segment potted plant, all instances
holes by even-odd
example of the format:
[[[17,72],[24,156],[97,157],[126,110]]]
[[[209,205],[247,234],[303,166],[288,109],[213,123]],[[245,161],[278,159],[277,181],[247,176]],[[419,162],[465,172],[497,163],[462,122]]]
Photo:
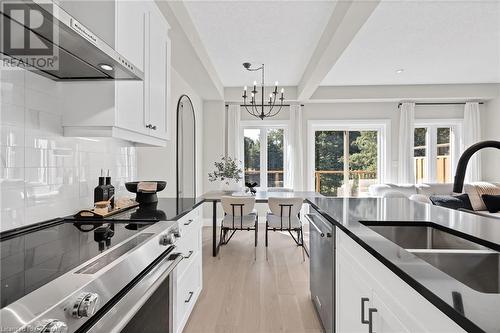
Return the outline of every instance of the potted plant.
[[[240,185],[239,183],[242,178],[242,170],[239,166],[239,161],[227,156],[221,158],[220,162],[214,162],[215,168],[216,168],[213,172],[208,174],[209,180],[210,182],[221,181],[221,190],[228,192],[233,191],[240,191]]]

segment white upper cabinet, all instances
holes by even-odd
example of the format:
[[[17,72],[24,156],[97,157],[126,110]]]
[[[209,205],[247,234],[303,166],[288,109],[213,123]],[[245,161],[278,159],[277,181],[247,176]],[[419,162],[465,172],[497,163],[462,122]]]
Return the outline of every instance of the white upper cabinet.
[[[149,13],[148,8],[142,3],[133,1],[118,1],[116,9],[116,50],[144,72],[145,66],[148,62],[147,42],[149,29]],[[136,132],[148,135],[150,130],[147,127],[145,96],[147,94],[145,81],[118,81],[115,86],[116,92],[117,125],[122,128],[126,128]],[[147,74],[144,79],[147,80]]]
[[[150,130],[151,135],[160,138],[164,139],[168,138],[168,130],[169,119],[165,111],[168,104],[169,95],[166,89],[170,82],[169,66],[170,58],[170,42],[167,34],[168,28],[167,24],[158,8],[154,5],[149,15],[149,31],[148,35],[149,39],[148,43],[149,55],[150,55],[145,68],[145,75],[147,82],[147,90],[146,117]]]
[[[69,136],[109,136],[144,144],[163,146],[170,137],[170,110],[168,109],[170,93],[170,41],[168,35],[169,26],[156,4],[151,1],[116,1],[114,8],[114,46],[116,50],[144,72],[144,81],[139,81],[73,82],[63,83],[63,115],[64,135]],[[78,13],[75,9],[72,14],[78,19]],[[90,22],[89,17],[84,20]],[[94,32],[99,35],[99,31]]]

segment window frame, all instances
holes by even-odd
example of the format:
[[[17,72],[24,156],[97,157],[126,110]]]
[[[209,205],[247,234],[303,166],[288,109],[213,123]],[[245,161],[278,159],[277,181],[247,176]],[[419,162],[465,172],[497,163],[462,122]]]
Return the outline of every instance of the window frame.
[[[426,152],[427,162],[425,168],[425,172],[426,176],[423,180],[424,183],[437,183],[437,168],[434,162],[437,158],[437,128],[450,128],[451,130],[450,136],[451,174],[455,174],[457,164],[463,149],[463,138],[462,133],[463,123],[463,119],[451,118],[449,119],[415,119],[414,124],[414,130],[417,128],[427,128],[426,139]],[[453,182],[453,178],[449,181]]]
[[[307,169],[307,189],[310,191],[315,191],[315,131],[357,131],[361,130],[372,131],[378,131],[378,149],[377,174],[379,178],[379,183],[383,183],[390,178],[391,154],[390,144],[391,144],[391,119],[351,120],[333,120],[309,120],[307,134],[307,154],[308,158]]]
[[[283,129],[283,174],[284,186],[287,186],[286,182],[288,171],[288,148],[287,150],[288,143],[289,121],[283,120],[246,120],[244,121],[240,121],[239,138],[240,150],[240,160],[242,164],[243,174],[245,173],[244,156],[245,153],[244,148],[244,129],[260,129],[260,134],[259,138],[260,142],[260,183],[258,189],[263,190],[268,190],[268,175],[267,142],[267,129]]]

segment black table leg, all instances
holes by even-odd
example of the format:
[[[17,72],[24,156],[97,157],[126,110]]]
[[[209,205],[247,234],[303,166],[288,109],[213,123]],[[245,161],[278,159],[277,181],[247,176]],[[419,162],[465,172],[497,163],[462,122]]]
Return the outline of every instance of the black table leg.
[[[217,202],[215,201],[213,201],[213,231],[213,241],[212,239],[213,245],[213,254],[212,252],[213,257],[216,257],[218,253],[217,238]]]

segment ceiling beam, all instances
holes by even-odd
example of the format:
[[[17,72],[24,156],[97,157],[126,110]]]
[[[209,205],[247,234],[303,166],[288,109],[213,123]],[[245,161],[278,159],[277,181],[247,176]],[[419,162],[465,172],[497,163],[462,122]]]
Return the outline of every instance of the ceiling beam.
[[[192,87],[200,91],[202,98],[211,100],[222,99],[224,95],[224,87],[204,46],[193,22],[183,2],[184,1],[173,1],[157,0],[156,2],[167,18],[172,26],[171,32],[172,42],[178,41],[174,48],[173,64],[185,79],[187,79],[191,85],[197,85],[200,87]],[[177,34],[172,37],[172,33]],[[196,62],[193,58],[197,58]]]
[[[363,86],[322,86],[318,88],[308,101],[312,103],[353,102],[384,101],[396,101],[398,102],[406,100],[419,101],[443,101],[466,100],[488,100],[498,97],[500,84],[428,84],[424,85],[385,85]]]
[[[346,1],[338,1],[329,20],[314,52],[303,74],[298,86],[298,100],[306,100],[310,98],[328,73],[337,61],[363,25],[378,5],[381,0],[360,1],[352,0]]]

